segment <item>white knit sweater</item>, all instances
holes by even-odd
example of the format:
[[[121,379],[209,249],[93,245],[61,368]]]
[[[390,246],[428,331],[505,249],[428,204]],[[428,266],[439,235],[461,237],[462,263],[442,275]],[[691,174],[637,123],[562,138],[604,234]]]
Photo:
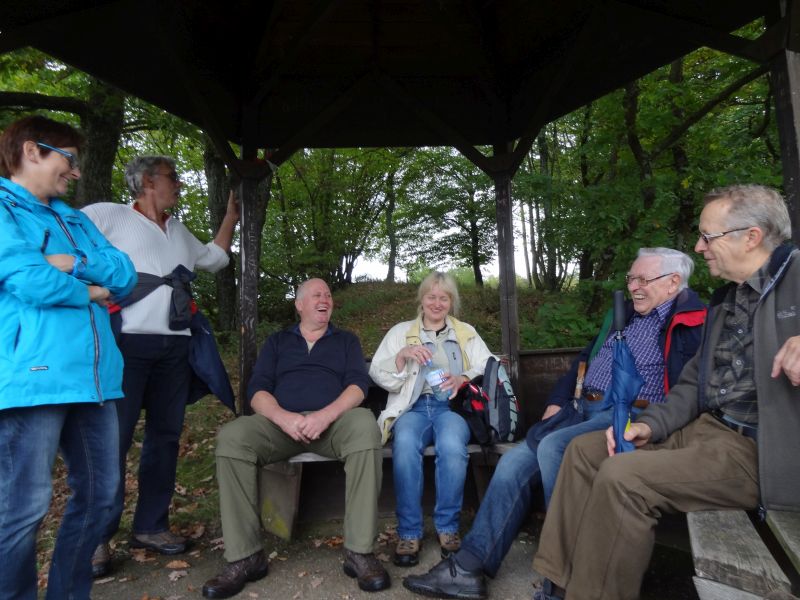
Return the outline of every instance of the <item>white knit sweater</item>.
[[[135,266],[137,272],[147,273],[163,276],[169,274],[179,263],[193,271],[197,269],[215,272],[225,267],[230,260],[226,251],[212,242],[204,244],[194,237],[184,225],[174,218],[167,218],[166,232],[130,205],[111,203],[98,203],[89,205],[82,209],[112,244],[129,255]],[[190,335],[190,330],[174,331],[169,329],[168,319],[172,288],[168,286],[161,286],[146,297],[122,310],[122,333],[142,334]]]

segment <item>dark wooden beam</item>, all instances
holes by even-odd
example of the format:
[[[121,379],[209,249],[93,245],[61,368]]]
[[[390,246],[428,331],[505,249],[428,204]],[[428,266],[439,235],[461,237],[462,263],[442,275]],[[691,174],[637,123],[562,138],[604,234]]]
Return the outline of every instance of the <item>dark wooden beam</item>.
[[[393,94],[407,106],[423,124],[442,135],[448,140],[448,144],[454,147],[483,171],[491,176],[493,172],[497,170],[497,166],[486,156],[479,151],[460,133],[411,94],[401,85],[386,74],[381,72],[376,77],[377,81],[388,91]]]
[[[180,15],[174,12],[171,19],[153,19],[149,22],[154,26],[154,37],[163,49],[162,55],[176,77],[180,79],[182,85],[191,92],[188,95],[201,120],[199,124],[212,141],[217,151],[227,166],[235,170],[238,163],[236,156],[229,143],[222,127],[213,108],[207,101],[206,85],[199,76],[192,61],[188,59],[189,53],[185,45],[181,45],[182,38],[177,32],[182,30],[177,25],[180,20]]]
[[[267,80],[260,86],[252,101],[253,107],[258,107],[277,84],[282,74],[292,65],[299,54],[306,46],[308,41],[316,30],[325,20],[341,0],[318,0],[314,5],[308,18],[302,26],[300,34],[295,37],[290,46],[286,49],[278,63],[253,75],[258,79],[268,76]],[[262,41],[262,49],[264,44]]]
[[[783,169],[783,186],[792,221],[793,241],[800,245],[800,98],[797,93],[800,88],[800,53],[790,47],[797,47],[797,41],[800,34],[800,0],[788,0],[785,4],[776,2],[779,7],[781,17],[788,20],[790,24],[786,46],[770,63],[775,102],[777,125],[779,136]]]
[[[327,106],[312,119],[299,129],[270,156],[270,161],[277,165],[282,164],[295,152],[302,147],[302,141],[315,132],[320,130],[351,104],[359,95],[367,92],[372,81],[370,74],[364,74],[338,95],[335,101]]]
[[[595,24],[596,16],[600,8],[596,5],[593,10],[588,13],[580,29],[566,51],[566,59],[559,67],[554,76],[547,84],[543,90],[537,90],[540,94],[538,102],[525,128],[522,138],[526,141],[517,148],[524,149],[524,153],[516,151],[507,154],[509,162],[508,168],[513,176],[539,132],[545,124],[553,102],[560,92],[572,73],[573,67],[581,56],[588,50],[594,32],[597,28]]]
[[[751,40],[696,23],[687,19],[683,19],[621,0],[610,0],[608,5],[613,5],[633,17],[642,21],[642,27],[659,28],[699,46],[704,46],[759,63],[766,61],[778,49],[774,44],[776,39],[782,38],[781,23],[775,23],[776,31],[766,31],[758,40]]]
[[[495,187],[496,213],[498,240],[499,272],[500,304],[502,339],[502,351],[509,359],[509,375],[516,390],[519,377],[519,347],[520,343],[517,293],[516,292],[516,277],[514,261],[514,237],[511,187],[512,175],[510,171],[496,171],[493,176]],[[494,150],[494,158],[511,154],[511,149],[510,145],[495,145]]]

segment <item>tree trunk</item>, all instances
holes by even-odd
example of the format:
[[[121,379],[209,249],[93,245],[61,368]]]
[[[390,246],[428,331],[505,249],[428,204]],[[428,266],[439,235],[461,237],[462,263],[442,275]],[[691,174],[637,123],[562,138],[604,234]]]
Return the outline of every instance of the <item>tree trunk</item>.
[[[210,228],[214,234],[218,231],[226,212],[228,194],[230,190],[224,163],[214,147],[210,138],[204,136],[204,148],[203,152],[204,168],[208,186],[208,203]],[[215,323],[215,328],[219,331],[231,332],[236,329],[236,311],[237,296],[235,268],[236,260],[231,260],[227,266],[215,274],[215,283],[217,303],[217,311]]]
[[[673,166],[675,170],[677,182],[675,192],[679,205],[674,224],[676,235],[676,248],[683,251],[687,250],[694,234],[693,224],[695,209],[694,197],[690,187],[681,184],[687,175],[689,167],[689,159],[684,143],[685,138],[681,137],[671,148]],[[669,78],[670,83],[676,86],[684,82],[682,58],[671,63]],[[685,111],[672,100],[671,111],[677,122],[681,123],[685,118]]]
[[[395,184],[396,170],[387,174],[386,179],[386,195],[385,224],[389,246],[388,267],[386,281],[390,283],[395,283],[395,276],[398,247],[398,243],[396,229],[396,225],[394,221],[394,213],[396,205],[396,189]]]

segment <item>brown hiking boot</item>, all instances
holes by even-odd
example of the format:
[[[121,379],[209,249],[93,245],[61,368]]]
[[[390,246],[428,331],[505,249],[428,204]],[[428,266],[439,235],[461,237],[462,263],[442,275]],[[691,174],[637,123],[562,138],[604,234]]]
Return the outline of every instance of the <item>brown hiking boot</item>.
[[[209,580],[203,585],[202,594],[205,598],[220,599],[228,598],[237,594],[243,589],[246,583],[256,581],[266,576],[268,572],[268,562],[263,549],[243,559],[227,563],[221,573]]]
[[[399,539],[392,562],[397,566],[406,567],[417,565],[419,561],[419,553],[421,545],[421,540],[417,539]]]
[[[456,552],[460,549],[461,541],[459,533],[455,532],[456,533],[438,533],[438,537],[441,548],[441,557],[446,558],[451,554]]]
[[[164,555],[169,555],[180,554],[186,551],[187,547],[187,541],[184,537],[174,534],[168,530],[152,534],[132,534],[130,544],[131,548],[146,548],[160,553]]]
[[[344,573],[350,577],[357,578],[358,585],[361,590],[368,591],[378,591],[386,589],[390,587],[390,579],[389,575],[383,566],[373,553],[364,554],[358,553],[345,549],[345,558],[343,566]]]
[[[101,543],[96,548],[91,558],[92,574],[93,578],[103,577],[110,572],[110,565],[112,556],[110,547],[108,543]]]

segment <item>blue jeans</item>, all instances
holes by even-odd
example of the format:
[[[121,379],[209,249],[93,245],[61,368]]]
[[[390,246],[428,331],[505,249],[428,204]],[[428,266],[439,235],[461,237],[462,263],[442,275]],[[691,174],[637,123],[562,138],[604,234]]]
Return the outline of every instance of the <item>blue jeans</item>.
[[[113,510],[102,541],[109,541],[118,529],[124,506],[124,488],[127,455],[142,410],[146,411],[144,438],[139,464],[138,483],[138,497],[132,528],[133,534],[149,534],[158,533],[169,529],[168,514],[174,490],[180,437],[183,428],[185,409],[188,398],[192,373],[188,358],[190,337],[176,335],[121,334],[119,346],[124,358],[123,390],[126,396],[118,404],[119,430],[119,448],[118,465],[120,476]]]
[[[397,419],[393,428],[393,468],[398,524],[398,536],[402,539],[422,539],[423,521],[421,502],[423,487],[423,451],[429,444],[434,444],[436,455],[435,470],[436,500],[433,518],[438,533],[458,533],[463,491],[469,457],[466,449],[470,436],[468,425],[462,417],[450,410],[447,402],[439,402],[432,394],[424,394],[418,398],[410,410]]]
[[[72,492],[66,507],[55,545],[48,580],[47,598],[55,600],[81,600],[89,598],[92,584],[91,557],[109,517],[118,480],[118,429],[115,402],[101,404],[70,404],[8,409],[0,411],[0,548],[0,593],[5,600],[33,600],[37,599],[36,536],[37,530],[48,509],[52,493],[52,468],[59,448],[68,470],[67,481]]]
[[[604,430],[613,424],[613,408],[601,409],[602,401],[590,402],[582,399],[584,415],[584,421],[551,433],[544,438],[540,443],[537,451],[546,506],[549,506],[562,460],[568,445],[577,436],[594,431]],[[633,415],[639,414],[639,409],[633,409]]]
[[[530,510],[533,489],[541,482],[537,454],[523,441],[502,456],[495,470],[470,530],[464,538],[459,554],[466,552],[472,555],[483,567],[484,572],[494,577]]]
[[[583,402],[582,409],[585,422],[552,433],[543,439],[537,452],[533,451],[524,440],[500,458],[470,530],[463,540],[459,555],[465,552],[471,555],[473,563],[479,562],[487,575],[494,577],[530,510],[533,491],[544,479],[544,471],[541,467],[541,446],[553,436],[587,424],[606,411],[599,411],[601,402]]]

